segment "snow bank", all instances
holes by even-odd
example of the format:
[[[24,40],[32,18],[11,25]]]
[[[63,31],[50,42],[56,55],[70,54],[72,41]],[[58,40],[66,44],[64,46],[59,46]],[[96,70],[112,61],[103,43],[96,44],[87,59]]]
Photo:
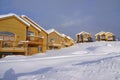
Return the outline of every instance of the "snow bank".
[[[81,43],[71,47],[62,49],[60,50],[55,50],[49,51],[45,54],[39,54],[31,56],[25,57],[27,56],[9,56],[4,58],[0,60],[0,79],[5,80],[120,80],[120,42],[94,42],[92,43]]]

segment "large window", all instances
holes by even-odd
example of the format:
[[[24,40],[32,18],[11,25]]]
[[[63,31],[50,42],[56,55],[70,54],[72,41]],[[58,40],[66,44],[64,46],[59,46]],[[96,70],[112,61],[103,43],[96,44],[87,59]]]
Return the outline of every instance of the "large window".
[[[0,40],[10,41],[14,41],[15,39],[15,34],[11,32],[3,31],[4,32],[0,32]]]

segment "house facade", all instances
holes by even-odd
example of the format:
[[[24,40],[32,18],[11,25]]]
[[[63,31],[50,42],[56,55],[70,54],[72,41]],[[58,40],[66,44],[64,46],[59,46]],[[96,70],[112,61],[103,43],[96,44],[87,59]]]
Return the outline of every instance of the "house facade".
[[[106,32],[102,31],[98,33],[95,35],[96,42],[97,41],[115,41],[115,35],[113,33],[109,32]]]
[[[86,32],[82,31],[84,32],[81,32],[77,34],[76,35],[76,43],[87,42],[92,42],[92,35],[90,33]]]
[[[43,34],[41,29],[36,27],[37,26],[30,24],[32,23],[27,22],[26,20],[15,14],[8,14],[6,15],[0,15],[0,54],[1,58],[2,56],[11,54],[18,55],[30,55],[35,54],[41,52],[45,52],[46,50],[46,46],[43,45],[46,45],[46,41],[44,41],[44,36],[41,35]]]
[[[106,41],[115,41],[115,35],[114,34],[110,32],[107,32],[105,33],[106,37]]]
[[[27,55],[27,49],[26,45],[27,46],[26,42],[25,42],[21,44],[21,41],[26,41],[26,38],[27,34],[26,36],[27,27],[28,27],[31,25],[27,23],[18,16],[14,14],[9,14],[7,15],[1,15],[0,18],[0,55],[3,56],[5,54],[13,54],[11,53],[20,54]]]
[[[95,35],[96,42],[97,41],[105,41],[106,40],[105,33],[106,32],[102,31],[98,33]]]
[[[63,40],[63,39],[60,33],[54,29],[49,29],[48,31],[47,29],[48,35],[48,49],[58,49],[62,48]]]
[[[74,45],[74,40],[70,37],[64,34],[60,34],[63,36],[63,47],[69,47],[73,45]]]
[[[43,40],[41,41],[43,41],[41,46],[41,50],[43,50],[40,52],[46,52],[48,44],[47,46],[47,35],[48,35],[46,30],[39,25],[31,19],[28,17],[24,15],[22,15],[21,18],[23,19],[31,25],[28,30],[31,31],[36,31],[34,35],[36,37],[42,38]]]

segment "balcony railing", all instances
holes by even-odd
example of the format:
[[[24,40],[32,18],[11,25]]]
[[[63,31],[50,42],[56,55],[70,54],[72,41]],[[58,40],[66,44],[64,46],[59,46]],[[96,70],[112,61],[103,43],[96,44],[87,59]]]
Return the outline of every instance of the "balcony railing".
[[[18,44],[20,43],[16,41],[12,41],[0,40],[0,52],[25,52],[26,47],[25,44]]]
[[[58,47],[62,45],[63,44],[52,42],[51,42],[47,45],[52,46],[58,46]]]
[[[30,41],[37,41],[42,42],[43,40],[43,38],[38,36],[27,36],[27,40]]]

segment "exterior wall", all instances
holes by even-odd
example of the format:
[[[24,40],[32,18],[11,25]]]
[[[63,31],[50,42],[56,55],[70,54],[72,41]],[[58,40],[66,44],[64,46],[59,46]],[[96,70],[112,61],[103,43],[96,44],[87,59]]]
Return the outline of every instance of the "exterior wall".
[[[4,43],[8,43],[6,44],[10,46],[9,47],[5,47],[5,45],[4,46],[2,45],[3,41],[1,42],[0,40],[1,46],[0,45],[1,50],[0,52],[2,53],[1,55],[0,53],[0,57],[4,57],[5,55],[9,55],[11,53],[15,54],[16,55],[20,54],[21,55],[27,55],[26,46],[25,48],[26,45],[20,47],[19,43],[22,41],[25,41],[26,39],[26,29],[28,26],[15,17],[13,16],[9,17],[1,19],[0,20],[0,32],[10,32],[16,35],[13,37],[15,37],[14,42],[7,42],[9,43],[6,42]],[[7,54],[3,54],[5,53],[7,53]]]
[[[74,40],[71,39],[70,42],[70,46],[73,46],[74,44]]]
[[[28,29],[28,31],[30,31],[34,32],[34,36],[36,37],[40,37],[44,40],[43,41],[42,45],[40,45],[33,47],[30,48],[30,55],[37,53],[40,53],[38,49],[39,47],[43,48],[41,50],[41,52],[46,52],[47,42],[47,34],[43,31],[44,30],[40,31],[36,29],[32,26],[31,25]]]
[[[100,41],[100,35],[96,34],[98,35],[95,35],[95,39],[96,41]]]
[[[48,41],[49,43],[51,39],[52,39],[56,40],[53,42],[60,44],[61,44],[62,37],[57,34],[58,33],[53,32],[49,34],[48,37]]]
[[[82,42],[92,42],[92,36],[90,34],[82,33],[78,35],[76,35],[76,41],[77,43]]]
[[[74,41],[66,36],[62,37],[62,47],[64,48],[65,47],[69,47],[73,45],[74,45]]]
[[[64,48],[65,46],[65,41],[66,43],[65,37],[61,37],[61,48]]]
[[[43,47],[42,52],[46,52],[48,46],[47,41],[48,40],[47,37],[48,34],[44,31],[42,30],[39,34],[39,36],[43,36]]]
[[[2,31],[6,31],[11,32],[15,34],[15,41],[19,41],[17,42],[21,41],[25,41],[26,39],[26,28],[27,26],[21,22],[16,18],[15,17],[11,17],[9,18],[1,19],[0,22],[0,33]]]
[[[106,35],[106,41],[114,41],[115,40],[115,36],[113,34],[109,33],[107,34]]]
[[[38,53],[38,47],[29,47],[29,53],[28,51],[29,55],[32,55]]]
[[[76,43],[79,43],[79,35],[77,33],[76,38]]]
[[[42,29],[38,26],[32,21],[28,18],[26,17],[21,17],[26,20],[28,21],[26,22],[29,22],[36,26],[37,27],[41,29],[41,31],[40,31],[36,29],[32,26],[28,29],[31,31],[34,31],[35,32],[35,36],[38,36],[43,37],[43,44],[39,46],[43,47],[42,48],[42,52],[46,52],[47,48],[47,33]]]
[[[49,34],[48,37],[48,44],[50,44],[52,39],[55,40],[53,42],[54,44],[58,44],[61,45],[61,46],[58,47],[61,48],[62,45],[62,41],[62,37],[55,32],[53,32]],[[51,49],[49,47],[48,45],[48,49]]]
[[[96,35],[95,34],[96,40],[97,41],[114,41],[115,40],[115,36],[111,33],[101,32],[103,33],[100,33]]]
[[[38,53],[40,52],[38,50],[39,46],[40,45],[35,46],[36,45],[32,44],[33,46],[28,46],[28,54],[31,55]],[[28,31],[30,31],[34,33],[34,37],[38,37],[39,31],[32,26],[31,25],[28,29]]]

